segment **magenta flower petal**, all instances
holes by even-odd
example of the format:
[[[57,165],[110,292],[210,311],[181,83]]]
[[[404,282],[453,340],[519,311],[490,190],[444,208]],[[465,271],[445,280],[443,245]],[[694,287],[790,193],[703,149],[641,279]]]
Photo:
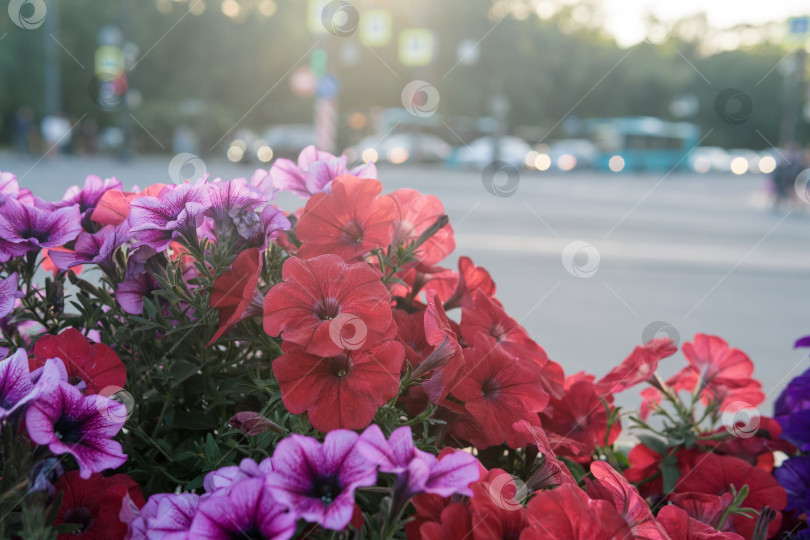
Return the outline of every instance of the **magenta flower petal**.
[[[263,478],[266,474],[272,470],[271,458],[265,458],[259,465],[252,458],[245,458],[241,461],[239,466],[230,466],[224,467],[206,474],[203,485],[206,493],[212,493],[224,488],[227,488],[240,481],[251,478]]]
[[[18,276],[16,272],[14,272],[4,279],[0,280],[0,318],[7,316],[13,309],[17,298],[21,296],[18,286]]]
[[[272,458],[273,471],[266,475],[267,486],[279,501],[290,506],[295,513],[308,521],[317,523],[326,529],[340,530],[346,527],[351,519],[354,506],[354,492],[357,487],[373,485],[376,481],[376,466],[356,451],[357,434],[347,430],[334,430],[327,434],[322,445],[314,439],[294,434],[279,443]]]
[[[28,358],[24,349],[20,348],[14,354],[0,362],[0,422],[36,397],[29,372]]]
[[[226,490],[222,490],[200,502],[189,530],[189,538],[204,540],[229,540],[233,538],[262,538],[285,539],[292,537],[296,529],[296,515],[286,506],[275,499],[263,480],[259,478],[253,478],[236,483]]]
[[[188,493],[178,494],[161,493],[151,496],[141,510],[139,514],[129,525],[129,540],[143,540],[160,538],[166,540],[187,540],[188,532],[200,501],[200,496]]]
[[[204,217],[204,212],[211,206],[207,183],[183,184],[174,187],[168,186],[161,191],[158,197],[144,196],[133,199],[129,218],[132,225],[131,232],[140,245],[147,245],[159,252],[165,250],[173,239],[183,236],[190,240],[196,240],[196,228]]]
[[[297,164],[287,159],[277,159],[271,168],[269,174],[276,189],[291,192],[303,198],[307,198],[317,193],[330,192],[332,180],[342,175],[353,174],[362,178],[376,178],[376,166],[369,164],[363,165],[349,171],[347,167],[347,158],[343,156],[335,156],[326,152],[317,150],[314,146],[307,146],[299,155]]]
[[[306,183],[304,173],[296,164],[289,160],[284,158],[280,158],[275,161],[270,170],[269,173],[274,188],[283,191],[287,191],[304,198],[311,196],[306,189]]]
[[[26,413],[26,426],[31,440],[40,445],[47,445],[52,452],[57,455],[71,453],[79,464],[80,474],[83,479],[88,479],[92,473],[119,467],[125,462],[127,457],[123,454],[121,444],[110,439],[119,432],[126,418],[126,407],[121,403],[97,394],[85,396],[76,388],[65,382],[61,382],[42,392],[37,400],[31,404]]]
[[[95,233],[81,232],[75,242],[73,251],[53,250],[49,251],[49,256],[55,265],[63,271],[78,265],[87,264],[96,264],[109,273],[114,267],[113,257],[116,251],[128,238],[128,226],[126,221],[121,225],[117,226],[107,225]]]
[[[22,204],[16,200],[9,198],[0,208],[0,237],[3,241],[0,245],[0,260],[16,257],[31,251],[37,251],[42,248],[48,248],[60,246],[76,238],[82,230],[78,205],[53,210],[49,210]]]
[[[386,441],[379,426],[372,424],[363,433],[357,443],[358,451],[370,461],[377,464],[380,471],[395,473],[399,477],[398,485],[404,497],[408,498],[420,492],[432,493],[445,497],[457,493],[472,496],[469,484],[480,479],[477,458],[465,452],[456,452],[438,460],[432,454],[419,450],[414,446],[410,427],[406,426],[396,429]]]

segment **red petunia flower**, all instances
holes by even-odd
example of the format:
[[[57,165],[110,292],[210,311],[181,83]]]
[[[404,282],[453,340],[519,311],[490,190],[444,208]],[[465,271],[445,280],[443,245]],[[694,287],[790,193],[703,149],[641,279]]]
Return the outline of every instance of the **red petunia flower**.
[[[404,349],[398,342],[389,341],[354,351],[343,351],[332,357],[321,357],[306,353],[300,347],[287,343],[282,344],[284,353],[273,361],[273,371],[279,383],[284,404],[291,413],[298,414],[308,411],[310,423],[318,430],[326,432],[336,429],[362,429],[370,424],[378,408],[398,393],[400,369],[404,358]]]
[[[473,527],[472,536],[473,540],[504,539],[520,538],[521,533],[529,526],[529,514],[522,504],[526,494],[521,485],[516,482],[513,476],[503,470],[495,468],[491,470],[478,482],[471,485],[474,495],[470,501],[470,509]]]
[[[540,415],[545,430],[580,443],[587,448],[587,454],[591,453],[597,445],[604,445],[607,431],[608,415],[605,405],[600,398],[593,383],[585,379],[576,379],[577,375],[573,375],[566,380],[565,395],[560,399],[552,398],[548,406]],[[606,443],[611,444],[618,436],[621,430],[620,422],[616,422],[612,427]],[[575,457],[585,461],[589,459],[588,455]],[[565,453],[562,448],[559,453]]]
[[[421,540],[472,540],[471,533],[477,529],[473,527],[472,517],[469,508],[466,504],[459,502],[454,502],[442,509],[438,521],[419,521],[418,537],[416,533],[407,534],[407,538],[421,538]]]
[[[85,480],[80,478],[79,471],[73,470],[68,472],[58,479],[54,485],[56,492],[63,492],[63,497],[55,524],[70,523],[79,524],[83,527],[76,533],[58,535],[58,540],[106,540],[123,539],[129,527],[119,519],[124,498],[128,495],[132,502],[139,508],[143,506],[145,502],[140,486],[126,474],[116,474],[105,478],[98,473]]]
[[[424,312],[420,311],[409,313],[400,309],[392,309],[393,317],[397,327],[397,331],[396,340],[403,345],[405,352],[405,358],[412,367],[416,367],[432,352],[433,347],[426,341],[424,321]],[[407,367],[403,364],[403,370]]]
[[[364,262],[348,264],[338,256],[329,254],[305,260],[294,257],[287,259],[282,269],[283,282],[272,287],[264,298],[264,331],[273,337],[281,334],[282,340],[300,345],[309,354],[326,357],[339,355],[344,349],[354,350],[393,337],[396,332],[390,305],[390,295],[381,280],[381,272]]]
[[[94,210],[91,216],[91,220],[104,225],[118,225],[124,222],[129,215],[131,208],[131,201],[136,198],[142,196],[152,196],[156,197],[166,185],[158,183],[148,186],[143,190],[139,192],[124,192],[117,189],[110,189],[104,192]]]
[[[455,307],[462,307],[472,304],[472,293],[480,289],[486,296],[493,297],[496,291],[496,286],[487,270],[482,267],[476,267],[470,258],[465,256],[460,256],[458,263],[458,277],[455,290],[450,297],[445,300],[445,309],[449,310]]]
[[[650,379],[655,374],[659,360],[671,356],[678,350],[674,341],[668,338],[659,338],[651,341],[642,346],[637,346],[629,356],[618,366],[614,368],[604,377],[596,383],[597,392],[601,395],[617,393]]]
[[[414,371],[413,376],[419,377],[433,371],[431,378],[423,383],[423,388],[432,402],[437,403],[447,395],[451,387],[458,379],[465,362],[461,347],[458,342],[456,329],[453,322],[448,319],[438,296],[432,289],[425,292],[427,301],[424,318],[425,339],[434,349],[419,365]]]
[[[233,262],[231,269],[215,280],[209,301],[211,307],[219,310],[219,319],[220,327],[207,344],[209,346],[222,336],[231,330],[240,321],[252,315],[258,315],[262,314],[263,298],[256,293],[262,258],[260,250],[256,248],[251,248],[240,253]]]
[[[534,496],[527,505],[530,529],[525,530],[520,536],[521,540],[544,540],[552,538],[556,540],[579,540],[585,538],[592,540],[621,540],[633,538],[633,534],[625,521],[617,511],[612,503],[602,499],[592,500],[577,485],[565,484],[555,489],[541,492]]]
[[[512,426],[520,420],[531,421],[547,404],[550,396],[542,390],[540,367],[530,364],[520,364],[498,347],[494,339],[480,332],[476,337],[474,348],[464,350],[465,369],[461,377],[451,390],[453,396],[465,402],[464,407],[482,427],[473,442],[481,449],[506,442],[514,449],[525,444],[525,436]]]
[[[719,495],[706,493],[688,492],[686,493],[674,493],[669,496],[669,500],[675,505],[685,510],[690,517],[704,523],[716,528],[723,516],[726,510],[732,503],[734,498],[731,492],[726,492]]]
[[[718,337],[701,334],[696,334],[693,342],[683,344],[682,350],[692,368],[699,376],[705,385],[710,385],[716,381],[726,381],[729,386],[745,385],[753,373],[754,365],[748,356],[742,350],[730,348],[725,340]]]
[[[614,502],[617,510],[632,530],[633,538],[657,539],[664,540],[667,536],[662,527],[656,520],[648,504],[641,496],[637,488],[631,485],[624,476],[620,474],[607,463],[602,461],[596,461],[591,464],[590,469],[596,480],[607,493],[608,500]]]
[[[746,437],[729,437],[719,440],[711,437],[725,432],[726,428],[722,427],[715,431],[698,437],[698,442],[701,446],[710,448],[713,452],[723,455],[730,455],[744,460],[769,472],[774,468],[774,452],[780,451],[790,455],[797,451],[793,445],[780,437],[783,428],[775,419],[763,416],[759,418],[759,424],[755,432]]]
[[[743,401],[753,407],[762,402],[765,397],[761,390],[761,384],[752,378],[754,367],[753,363],[743,351],[729,347],[726,341],[718,337],[701,334],[697,334],[693,342],[684,344],[682,350],[690,365],[676,376],[676,390],[684,389],[692,392],[699,387],[704,401],[712,400],[720,403],[722,408],[735,401]]]
[[[112,392],[104,392],[108,396],[123,388],[126,382],[126,368],[113,349],[103,343],[93,343],[74,328],[69,328],[57,335],[45,335],[36,342],[33,356],[28,360],[31,371],[44,365],[49,358],[58,358],[62,360],[67,371],[69,382],[74,385],[84,382],[86,395],[97,394],[108,388],[113,388]]]
[[[464,338],[468,343],[474,343],[479,332],[486,334],[494,338],[499,348],[522,363],[531,362],[541,367],[549,361],[546,353],[536,342],[531,339],[525,329],[507,314],[500,303],[480,290],[476,290],[472,296],[472,304],[462,308],[461,331]]]
[[[661,509],[657,516],[658,521],[665,529],[671,540],[744,540],[738,534],[730,532],[721,532],[706,524],[692,518],[682,509],[676,506],[668,505]]]
[[[629,468],[624,471],[624,476],[631,482],[638,486],[639,491],[644,497],[659,496],[663,494],[663,483],[661,475],[663,456],[645,445],[640,443],[633,447],[628,454]],[[702,454],[698,448],[687,449],[681,448],[675,454],[675,463],[681,475],[686,474],[692,467],[694,463]]]
[[[444,215],[444,208],[440,200],[432,195],[424,195],[413,189],[399,189],[388,195],[393,200],[395,207],[392,244],[397,245],[415,240],[436,222],[438,218]],[[423,243],[417,250],[416,255],[419,261],[420,265],[428,267],[436,264],[449,255],[455,248],[455,243],[452,227],[448,224],[440,229]]]
[[[386,247],[392,242],[392,225],[395,213],[395,204],[389,196],[379,196],[383,187],[379,181],[372,179],[363,179],[348,175],[343,175],[333,180],[330,193],[321,193],[313,196],[308,200],[296,229],[297,235],[303,243],[297,254],[304,259],[328,253],[338,255],[348,261],[365,255],[375,248]]]
[[[777,511],[777,516],[768,529],[768,537],[774,535],[779,529],[781,521],[781,510],[787,505],[787,497],[785,491],[771,474],[740,459],[730,456],[722,456],[711,453],[707,453],[698,458],[693,469],[678,480],[675,490],[678,494],[691,492],[721,495],[729,491],[732,484],[738,491],[744,485],[748,486],[749,492],[742,504],[743,507],[758,509],[768,506]],[[723,526],[723,530],[735,532],[747,539],[751,540],[756,520],[738,515],[730,515]]]

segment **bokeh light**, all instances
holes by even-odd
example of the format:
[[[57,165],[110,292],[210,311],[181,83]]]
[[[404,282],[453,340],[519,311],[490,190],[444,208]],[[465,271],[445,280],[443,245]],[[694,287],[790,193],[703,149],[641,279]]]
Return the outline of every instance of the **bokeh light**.
[[[765,156],[760,159],[759,164],[759,171],[765,174],[769,174],[773,172],[776,168],[777,163],[774,157],[770,156]]]
[[[737,175],[741,175],[747,172],[749,167],[747,159],[743,157],[736,157],[731,161],[730,168],[731,172]]]
[[[563,154],[558,157],[557,162],[557,167],[562,171],[568,171],[572,170],[576,167],[577,161],[575,156],[571,154]]]
[[[614,155],[609,160],[609,167],[611,171],[616,172],[620,172],[624,169],[625,165],[625,161],[622,156]]]

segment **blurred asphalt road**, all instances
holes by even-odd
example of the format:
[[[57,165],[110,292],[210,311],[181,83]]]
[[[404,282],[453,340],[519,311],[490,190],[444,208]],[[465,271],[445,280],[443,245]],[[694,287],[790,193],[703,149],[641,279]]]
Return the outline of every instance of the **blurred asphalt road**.
[[[717,334],[750,355],[768,398],[759,412],[770,416],[772,402],[789,379],[810,365],[806,352],[792,350],[794,339],[810,333],[810,211],[771,212],[764,190],[764,177],[757,175],[632,175],[523,173],[514,196],[497,198],[484,189],[480,173],[411,167],[380,169],[385,193],[405,186],[441,197],[456,233],[457,248],[454,258],[444,264],[455,268],[457,255],[465,254],[488,269],[497,283],[498,296],[508,310],[569,374],[583,369],[601,376],[642,342],[645,327],[659,320],[670,324],[686,342],[697,332]],[[0,170],[15,172],[23,185],[46,199],[60,198],[69,185],[81,184],[87,174],[118,177],[126,187],[168,181],[168,157],[142,157],[126,165],[107,158],[41,160],[0,154]],[[588,242],[599,254],[598,266],[589,278],[576,277],[563,268],[562,251],[573,241]],[[214,177],[250,176],[255,167],[206,160],[207,170]],[[682,367],[681,353],[664,361],[661,371],[667,377]],[[637,389],[618,396],[620,405],[638,405]],[[279,205],[291,211],[302,204],[299,198],[282,196]],[[572,259],[574,265],[588,272],[587,248]]]

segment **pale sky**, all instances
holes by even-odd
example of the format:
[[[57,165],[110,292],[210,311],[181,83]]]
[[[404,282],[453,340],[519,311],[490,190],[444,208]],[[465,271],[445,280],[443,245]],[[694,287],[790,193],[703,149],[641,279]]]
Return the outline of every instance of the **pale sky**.
[[[652,13],[663,20],[671,21],[700,12],[706,12],[710,26],[723,28],[742,23],[760,23],[768,21],[783,20],[791,16],[802,15],[810,15],[810,0],[603,0],[603,9],[606,15],[605,27],[616,36],[620,44],[628,45],[641,41],[645,38],[645,29],[644,22],[647,14]]]

